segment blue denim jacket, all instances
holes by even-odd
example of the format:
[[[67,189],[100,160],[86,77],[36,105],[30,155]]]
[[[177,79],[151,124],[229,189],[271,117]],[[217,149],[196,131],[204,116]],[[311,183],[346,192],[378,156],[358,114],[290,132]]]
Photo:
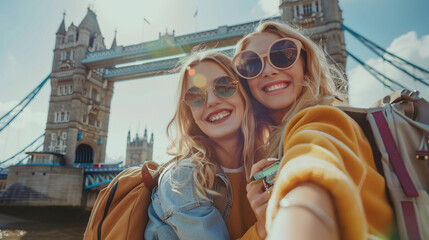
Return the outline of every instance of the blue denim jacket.
[[[217,239],[229,239],[229,234],[226,225],[226,219],[228,218],[232,203],[232,192],[231,185],[226,175],[222,172],[217,173],[214,189],[216,192],[219,187],[226,186],[226,197],[223,196],[220,204],[217,196],[209,195],[212,201],[205,200],[197,195],[194,181],[192,177],[192,172],[195,166],[188,158],[180,162],[178,166],[170,166],[166,168],[159,178],[159,183],[152,193],[152,201],[148,209],[149,221],[145,233],[145,239]],[[177,191],[172,190],[174,187]]]

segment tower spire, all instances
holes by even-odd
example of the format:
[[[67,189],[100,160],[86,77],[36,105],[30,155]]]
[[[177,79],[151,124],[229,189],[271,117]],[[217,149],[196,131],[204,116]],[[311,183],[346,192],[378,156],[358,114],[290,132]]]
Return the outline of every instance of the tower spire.
[[[58,30],[56,34],[58,35],[59,34],[65,35],[66,34],[65,21],[66,12],[64,9],[63,15],[63,19]]]
[[[116,47],[117,45],[116,41],[117,29],[115,29],[114,40],[113,41],[110,49],[112,49]]]

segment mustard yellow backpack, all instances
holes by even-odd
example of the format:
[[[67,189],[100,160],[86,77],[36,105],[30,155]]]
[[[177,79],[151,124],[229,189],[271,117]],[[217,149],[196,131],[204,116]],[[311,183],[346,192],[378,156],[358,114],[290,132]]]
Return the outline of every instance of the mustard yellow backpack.
[[[126,169],[114,178],[107,187],[100,191],[98,195],[90,216],[84,236],[84,240],[96,240],[106,239],[115,240],[126,239],[131,240],[136,239],[140,240],[144,239],[144,232],[149,219],[148,218],[147,210],[151,202],[151,195],[153,187],[157,185],[157,178],[167,164],[159,168],[155,162],[147,162],[141,167],[133,167]]]

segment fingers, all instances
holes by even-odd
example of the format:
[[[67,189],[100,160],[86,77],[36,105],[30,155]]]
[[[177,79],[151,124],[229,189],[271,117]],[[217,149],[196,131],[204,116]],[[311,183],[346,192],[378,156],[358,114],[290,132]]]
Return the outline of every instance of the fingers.
[[[270,192],[265,190],[265,188],[263,184],[262,185],[262,180],[256,182],[248,184],[246,187],[248,200],[252,208],[255,212],[262,206],[266,205],[270,197]]]
[[[262,159],[256,163],[252,166],[250,176],[254,176],[256,173],[260,171],[265,167],[272,164],[273,162],[266,159]]]

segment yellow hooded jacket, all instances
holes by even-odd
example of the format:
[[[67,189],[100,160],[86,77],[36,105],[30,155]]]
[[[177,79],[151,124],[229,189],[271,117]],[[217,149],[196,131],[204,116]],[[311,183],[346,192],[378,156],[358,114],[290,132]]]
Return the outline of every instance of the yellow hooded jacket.
[[[328,190],[333,198],[340,231],[341,239],[366,239],[372,235],[379,237],[388,237],[392,230],[393,218],[393,212],[386,195],[384,178],[377,172],[370,145],[359,125],[346,114],[337,108],[328,106],[315,106],[303,110],[290,120],[284,133],[283,147],[283,156],[280,168],[267,209],[267,229],[270,229],[278,209],[279,201],[292,189],[300,183],[311,181],[318,184]]]

